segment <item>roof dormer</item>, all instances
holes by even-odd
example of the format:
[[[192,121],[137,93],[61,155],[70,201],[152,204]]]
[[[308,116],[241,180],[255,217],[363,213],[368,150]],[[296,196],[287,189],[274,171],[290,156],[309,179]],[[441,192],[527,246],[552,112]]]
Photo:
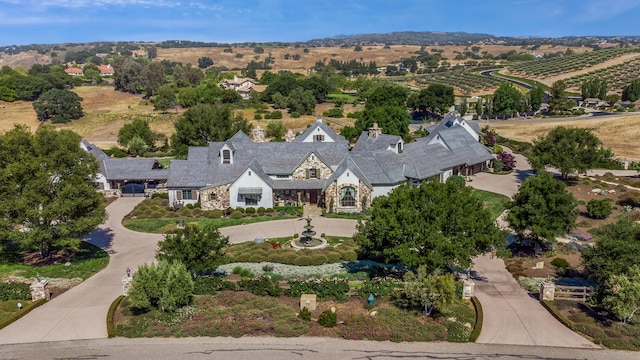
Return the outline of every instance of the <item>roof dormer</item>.
[[[233,155],[234,157],[233,150],[227,145],[229,144],[224,144],[220,150],[219,155],[221,164],[232,164],[233,162]]]

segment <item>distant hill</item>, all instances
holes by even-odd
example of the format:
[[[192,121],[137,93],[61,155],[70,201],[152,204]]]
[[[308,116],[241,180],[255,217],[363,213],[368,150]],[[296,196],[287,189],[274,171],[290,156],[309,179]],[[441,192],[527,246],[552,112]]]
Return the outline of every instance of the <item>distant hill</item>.
[[[339,35],[328,38],[310,40],[303,43],[311,46],[370,45],[377,44],[400,45],[455,45],[486,44],[497,44],[526,46],[548,44],[553,45],[576,46],[597,46],[605,43],[632,44],[640,44],[640,36],[575,36],[554,38],[550,37],[501,37],[488,34],[457,32],[427,32],[406,31],[377,34]]]
[[[640,44],[640,36],[589,36],[551,37],[504,37],[487,34],[456,32],[430,32],[405,31],[377,34],[357,34],[347,35],[343,34],[325,38],[294,42],[260,42],[230,43],[204,42],[185,40],[170,40],[159,42],[101,42],[87,43],[8,45],[0,46],[0,54],[13,55],[29,51],[36,51],[41,55],[47,55],[52,52],[79,51],[90,49],[93,53],[128,52],[152,46],[157,46],[161,48],[196,48],[219,47],[251,47],[258,46],[285,47],[316,47],[353,46],[357,45],[366,46],[383,44],[388,45],[419,45],[432,46],[461,45],[465,46],[474,44],[485,45],[531,46],[542,45],[583,46],[595,48],[602,47],[621,47]]]

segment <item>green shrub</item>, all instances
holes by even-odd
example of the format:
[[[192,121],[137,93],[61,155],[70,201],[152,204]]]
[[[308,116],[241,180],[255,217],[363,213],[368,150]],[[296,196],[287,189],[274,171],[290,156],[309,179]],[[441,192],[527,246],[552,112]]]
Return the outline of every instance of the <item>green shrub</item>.
[[[267,295],[274,296],[279,296],[282,294],[282,290],[274,280],[267,276],[263,275],[256,279],[243,279],[238,283],[239,287],[245,291],[247,291],[259,296],[263,296]]]
[[[247,214],[254,214],[256,213],[256,209],[252,207],[250,207],[245,210],[246,215]]]
[[[274,266],[270,264],[266,264],[262,266],[262,270],[265,272],[272,272],[274,270]]]
[[[190,303],[194,288],[190,273],[186,269],[185,265],[179,262],[169,263],[165,261],[160,261],[159,263],[149,265],[145,264],[139,267],[137,272],[134,276],[127,297],[132,309],[139,312],[146,312],[152,308],[156,308],[164,312],[172,312]]]
[[[207,277],[199,277],[194,280],[194,295],[213,295],[222,290],[225,286],[222,282],[226,283],[235,284],[224,280],[218,277],[214,276]]]
[[[293,265],[302,266],[308,266],[312,265],[312,260],[311,256],[301,255],[303,256],[299,256],[293,261]]]
[[[282,119],[283,116],[282,111],[278,110],[276,110],[268,114],[264,115],[265,119]]]
[[[240,277],[254,277],[255,275],[248,269],[244,268],[240,266],[236,266],[232,271],[233,274],[237,274],[242,276]]]
[[[236,210],[232,212],[230,216],[231,219],[242,219],[244,216],[245,215],[241,212],[237,210]]]
[[[322,254],[315,254],[311,256],[311,265],[321,265],[327,263],[328,263],[328,259],[326,255]]]
[[[504,166],[503,162],[497,159],[496,158],[493,162],[494,173],[495,172],[500,172],[502,171]]]
[[[393,292],[395,287],[400,285],[399,281],[383,278],[375,278],[373,279],[364,281],[362,285],[358,290],[358,295],[364,298],[368,298],[369,294],[373,294],[375,298],[385,297],[389,295]]]
[[[328,251],[324,253],[327,258],[327,263],[336,263],[340,261],[341,257],[340,253],[333,251]]]
[[[347,249],[345,250],[340,250],[340,254],[343,260],[346,261],[356,261],[357,259],[357,252],[356,254],[355,250],[350,249]]]
[[[114,318],[115,312],[118,307],[120,303],[124,298],[124,296],[120,295],[111,304],[107,314],[106,321],[107,330],[108,334],[108,338],[112,338],[116,336],[117,336],[117,334],[114,322]]]
[[[304,308],[299,312],[298,317],[299,318],[304,321],[310,321],[311,319],[311,312],[306,307],[302,307]]]
[[[465,185],[465,178],[459,175],[453,175],[449,177],[448,177],[446,181],[447,183],[451,182],[456,184],[460,186],[460,187],[464,187]]]
[[[266,256],[259,253],[255,253],[250,255],[248,263],[249,262],[254,263],[258,263],[263,262],[267,260]]]
[[[321,313],[321,314],[318,319],[318,324],[328,328],[335,327],[337,324],[337,315],[336,313],[331,311],[332,310],[326,310]]]
[[[29,284],[23,283],[0,283],[0,301],[19,300],[30,300],[31,298],[30,288]]]
[[[557,257],[552,260],[551,263],[553,266],[561,268],[568,268],[570,265],[568,261],[566,259]]]
[[[274,211],[274,209],[272,208],[268,208],[264,211],[267,213],[273,213]]]
[[[281,263],[285,264],[294,265],[295,260],[299,257],[298,256],[295,252],[291,251],[283,254],[281,254]]]
[[[340,118],[344,116],[342,108],[332,108],[328,110],[323,112],[323,116],[326,117],[336,118]]]
[[[478,299],[475,296],[470,299],[476,311],[476,319],[475,326],[473,330],[469,336],[469,342],[475,342],[479,336],[481,332],[483,323],[483,311],[482,306]]]
[[[206,216],[211,219],[218,219],[222,217],[223,213],[221,210],[215,209],[213,210],[211,210],[207,211]]]
[[[264,215],[265,211],[265,208],[264,207],[260,207],[257,209],[257,213],[260,215]]]
[[[587,211],[590,217],[596,219],[604,219],[608,217],[612,212],[612,208],[610,202],[606,199],[591,199],[587,204]]]
[[[168,193],[154,193],[151,195],[151,199],[168,199]]]
[[[261,114],[257,113],[255,113],[254,116],[254,120],[262,120],[263,118]]]
[[[300,118],[301,116],[301,114],[299,112],[295,111],[290,114],[291,118]]]
[[[291,295],[297,297],[303,294],[315,294],[321,298],[329,298],[333,297],[339,299],[344,299],[350,288],[347,280],[338,278],[326,279],[309,278],[302,280],[290,280],[289,282],[290,290],[289,291]]]

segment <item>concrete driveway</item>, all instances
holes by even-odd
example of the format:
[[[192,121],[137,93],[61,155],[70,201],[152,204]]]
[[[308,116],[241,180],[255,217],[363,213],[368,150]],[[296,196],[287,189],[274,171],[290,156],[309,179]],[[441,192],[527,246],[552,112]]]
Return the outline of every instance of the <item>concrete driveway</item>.
[[[531,345],[580,348],[597,348],[599,347],[570,330],[560,323],[540,304],[538,300],[530,297],[526,291],[522,289],[506,268],[502,259],[494,258],[485,255],[474,259],[473,273],[476,279],[475,294],[482,304],[484,316],[484,321],[482,331],[477,343],[496,344]],[[498,175],[487,173],[481,173],[474,176],[473,181],[467,184],[474,188],[502,194],[511,197],[516,194],[521,183],[533,173],[528,160],[524,156],[512,153],[510,149],[503,149],[513,154],[516,159],[516,167],[512,173],[507,175]],[[500,218],[498,222],[503,228],[508,225]]]
[[[135,270],[140,264],[153,262],[158,240],[162,239],[162,235],[139,233],[128,230],[121,225],[121,219],[145,198],[124,197],[107,206],[108,219],[88,237],[88,241],[108,251],[111,256],[109,264],[106,268],[75,287],[56,297],[0,331],[0,344],[103,338],[107,338],[106,325],[106,316],[109,306],[118,295],[122,294],[122,285],[121,281],[127,267]]]
[[[482,331],[476,342],[487,344],[529,345],[580,348],[599,348],[598,346],[570,330],[559,322],[540,304],[538,300],[531,297],[519,285],[506,269],[503,260],[496,258],[492,259],[487,255],[478,257],[474,261],[474,267],[476,287],[475,294],[482,305],[484,316]]]

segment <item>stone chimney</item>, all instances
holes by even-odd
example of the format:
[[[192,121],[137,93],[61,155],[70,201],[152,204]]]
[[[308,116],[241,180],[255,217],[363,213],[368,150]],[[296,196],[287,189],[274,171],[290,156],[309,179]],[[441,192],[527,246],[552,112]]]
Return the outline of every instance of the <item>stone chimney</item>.
[[[382,129],[378,127],[378,123],[374,123],[372,127],[368,129],[368,133],[369,137],[373,138],[377,138],[378,136],[382,134]]]

